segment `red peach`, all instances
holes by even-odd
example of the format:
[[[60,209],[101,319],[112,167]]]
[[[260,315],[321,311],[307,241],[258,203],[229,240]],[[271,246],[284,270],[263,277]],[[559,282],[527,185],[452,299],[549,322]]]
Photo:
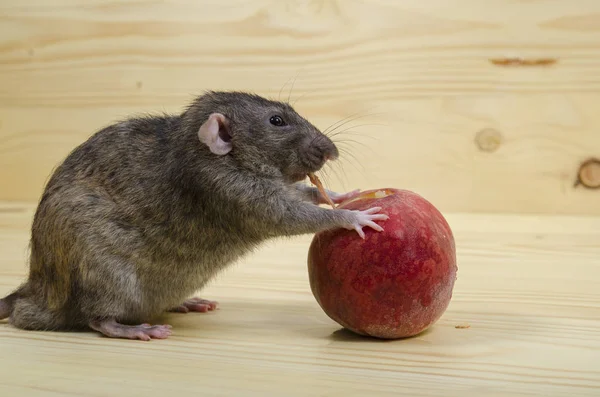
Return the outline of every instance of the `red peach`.
[[[389,215],[389,220],[376,222],[385,229],[381,233],[368,227],[363,228],[366,235],[364,240],[353,230],[339,229],[324,231],[315,235],[309,249],[308,258],[308,268],[311,291],[323,311],[333,320],[347,329],[359,334],[385,339],[395,339],[417,335],[428,328],[440,318],[447,308],[451,299],[457,272],[455,245],[453,234],[445,218],[430,202],[414,192],[391,188],[366,191],[341,204],[338,208],[353,210],[364,210],[377,206],[382,208],[380,212]]]

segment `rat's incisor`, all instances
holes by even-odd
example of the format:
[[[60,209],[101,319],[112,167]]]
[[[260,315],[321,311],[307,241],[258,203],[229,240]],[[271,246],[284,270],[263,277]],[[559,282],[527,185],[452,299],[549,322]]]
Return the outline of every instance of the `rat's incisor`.
[[[300,184],[308,173],[318,171],[326,161],[338,158],[338,152],[332,141],[285,103],[268,100],[257,95],[235,92],[209,92],[195,100],[181,115],[129,119],[102,129],[73,151],[51,176],[39,203],[32,226],[29,278],[17,290],[0,301],[0,318],[8,317],[15,327],[32,330],[61,330],[90,328],[110,337],[138,339],[165,338],[171,333],[170,326],[143,323],[166,311],[204,311],[216,309],[216,302],[196,298],[185,300],[222,269],[270,238],[312,233],[331,228],[354,229],[364,238],[363,225],[381,231],[381,226],[374,221],[388,219],[377,207],[364,211],[323,208],[324,199],[315,188]],[[344,194],[329,192],[336,203],[355,195],[357,191]]]

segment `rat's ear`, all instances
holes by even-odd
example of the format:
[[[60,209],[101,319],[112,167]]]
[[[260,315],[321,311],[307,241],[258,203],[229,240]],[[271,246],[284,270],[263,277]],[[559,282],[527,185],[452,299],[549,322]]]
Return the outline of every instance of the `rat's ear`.
[[[219,113],[214,113],[209,116],[207,121],[203,123],[198,132],[198,136],[201,142],[208,146],[211,152],[218,155],[226,155],[232,148],[231,137],[229,131],[229,123],[226,117]]]

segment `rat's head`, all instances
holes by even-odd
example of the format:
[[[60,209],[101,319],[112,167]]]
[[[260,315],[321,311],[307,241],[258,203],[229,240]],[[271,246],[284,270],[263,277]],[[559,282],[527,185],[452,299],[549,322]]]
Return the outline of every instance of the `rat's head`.
[[[242,167],[261,174],[283,177],[286,182],[294,182],[304,179],[308,173],[318,171],[329,160],[336,160],[339,152],[333,142],[308,121],[297,113],[289,104],[270,100],[252,94],[236,92],[211,92],[197,99],[189,110],[201,124],[196,125],[198,139],[216,156],[230,156]]]

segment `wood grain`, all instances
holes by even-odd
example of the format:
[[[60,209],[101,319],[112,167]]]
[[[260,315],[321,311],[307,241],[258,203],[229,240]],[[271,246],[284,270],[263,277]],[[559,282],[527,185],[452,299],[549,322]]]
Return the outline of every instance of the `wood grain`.
[[[309,237],[272,242],[219,276],[200,296],[218,300],[222,309],[210,314],[168,314],[164,319],[174,326],[174,336],[164,341],[142,342],[105,339],[93,333],[52,333],[19,331],[4,322],[0,323],[0,389],[5,396],[23,395],[34,396],[66,395],[89,396],[137,395],[280,396],[386,395],[435,396],[597,396],[600,385],[600,217],[450,214],[446,215],[457,240],[459,274],[450,306],[441,319],[427,332],[415,338],[386,342],[357,337],[344,331],[321,311],[311,294],[307,278],[306,257]],[[32,207],[0,206],[0,295],[11,291],[26,274],[24,264]],[[454,328],[467,322],[468,329]]]
[[[359,143],[341,142],[353,153],[325,181],[334,189],[381,187],[387,185],[412,189],[423,194],[444,211],[457,211],[600,215],[600,192],[573,187],[579,163],[589,157],[600,156],[600,117],[596,111],[600,95],[600,4],[595,0],[566,2],[551,0],[490,1],[462,0],[445,1],[389,0],[242,1],[60,0],[55,4],[40,0],[0,3],[0,200],[36,201],[52,169],[78,144],[104,125],[137,112],[180,111],[194,95],[208,89],[242,89],[295,102],[300,111],[322,128],[351,115],[363,115],[338,129],[353,128],[342,137]],[[488,153],[474,141],[480,130],[494,128],[502,137],[498,148]],[[534,63],[548,58],[556,62],[534,66],[500,66],[491,61],[517,58]]]

